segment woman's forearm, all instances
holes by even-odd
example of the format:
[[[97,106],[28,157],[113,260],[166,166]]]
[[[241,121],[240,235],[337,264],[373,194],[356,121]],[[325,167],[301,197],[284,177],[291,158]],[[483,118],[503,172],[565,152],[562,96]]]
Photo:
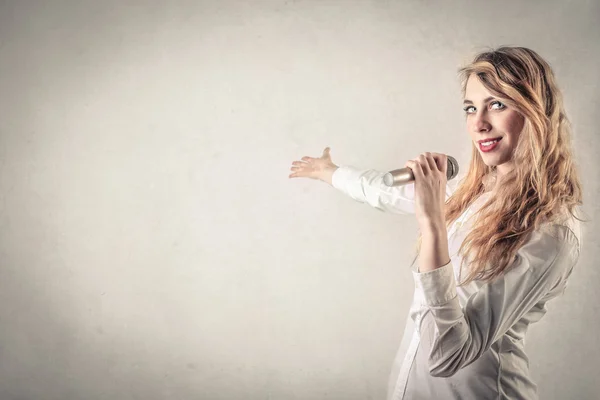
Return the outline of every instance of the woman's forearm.
[[[431,271],[448,264],[450,261],[448,246],[447,230],[442,221],[431,224],[427,229],[422,229],[422,239],[419,257],[419,272],[421,273]]]

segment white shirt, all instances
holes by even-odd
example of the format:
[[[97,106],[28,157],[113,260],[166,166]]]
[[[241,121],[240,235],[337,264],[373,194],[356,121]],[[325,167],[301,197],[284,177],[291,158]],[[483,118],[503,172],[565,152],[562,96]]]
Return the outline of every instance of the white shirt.
[[[538,399],[536,384],[529,377],[528,358],[524,350],[524,340],[529,324],[539,321],[546,312],[545,304],[565,291],[569,277],[579,257],[581,232],[578,220],[569,216],[558,224],[546,224],[532,234],[530,238],[518,251],[512,268],[490,284],[474,281],[464,286],[455,286],[459,278],[461,259],[457,252],[471,226],[473,216],[489,197],[490,192],[485,192],[447,229],[451,262],[433,271],[418,273],[418,267],[410,268],[416,285],[401,344],[393,363],[388,385],[387,400],[454,399],[474,400],[499,399]],[[379,210],[399,214],[414,214],[414,182],[403,186],[389,187],[383,183],[384,172],[357,169],[351,166],[340,166],[332,176],[332,186],[356,200],[368,204]],[[456,181],[449,181],[446,190],[446,200],[451,196]]]

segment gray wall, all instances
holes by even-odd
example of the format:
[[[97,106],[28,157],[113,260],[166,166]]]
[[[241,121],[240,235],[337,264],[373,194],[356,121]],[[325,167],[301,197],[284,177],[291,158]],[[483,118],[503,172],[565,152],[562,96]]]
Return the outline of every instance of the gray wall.
[[[595,221],[598,195],[599,2],[371,1],[11,1],[0,1],[0,399],[383,399],[393,357],[399,344],[414,287],[409,270],[418,228],[414,217],[381,213],[354,201],[324,183],[306,179],[288,179],[291,163],[305,155],[318,156],[329,145],[334,163],[384,170],[402,167],[407,160],[425,151],[447,152],[467,166],[471,148],[463,118],[456,70],[486,46],[523,45],[538,51],[555,69],[573,125],[575,154],[582,173],[586,213]],[[599,397],[598,368],[599,294],[597,223],[588,223],[582,256],[564,297],[549,303],[547,316],[531,329],[527,341],[531,369],[542,399],[590,399]]]

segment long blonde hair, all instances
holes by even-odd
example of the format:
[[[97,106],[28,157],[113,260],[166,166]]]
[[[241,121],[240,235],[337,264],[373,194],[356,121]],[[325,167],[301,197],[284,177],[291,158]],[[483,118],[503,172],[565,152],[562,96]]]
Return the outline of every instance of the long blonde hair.
[[[495,190],[497,194],[482,206],[473,225],[460,247],[459,254],[469,254],[469,265],[467,277],[460,285],[466,284],[476,279],[489,282],[502,274],[513,263],[517,251],[528,239],[529,235],[543,223],[552,222],[564,215],[565,210],[579,220],[574,213],[575,206],[582,204],[582,188],[571,150],[571,128],[563,104],[563,99],[550,65],[535,52],[525,47],[501,47],[477,54],[472,62],[458,70],[462,85],[462,93],[465,97],[467,79],[472,76],[478,78],[485,88],[524,116],[525,123],[512,157],[514,168],[503,177],[501,184]],[[456,190],[445,204],[445,220],[448,227],[485,191],[485,179],[495,175],[495,167],[488,167],[483,161],[478,149],[472,143],[472,153],[467,175],[460,182]],[[420,250],[422,237],[419,233],[417,255]]]

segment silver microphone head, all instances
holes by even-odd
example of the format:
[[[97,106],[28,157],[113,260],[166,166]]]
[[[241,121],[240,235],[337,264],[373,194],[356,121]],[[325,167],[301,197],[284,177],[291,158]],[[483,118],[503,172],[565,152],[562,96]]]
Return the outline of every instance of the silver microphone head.
[[[457,161],[454,157],[447,155],[448,168],[447,169],[447,180],[450,180],[457,176],[459,171],[459,166]]]

